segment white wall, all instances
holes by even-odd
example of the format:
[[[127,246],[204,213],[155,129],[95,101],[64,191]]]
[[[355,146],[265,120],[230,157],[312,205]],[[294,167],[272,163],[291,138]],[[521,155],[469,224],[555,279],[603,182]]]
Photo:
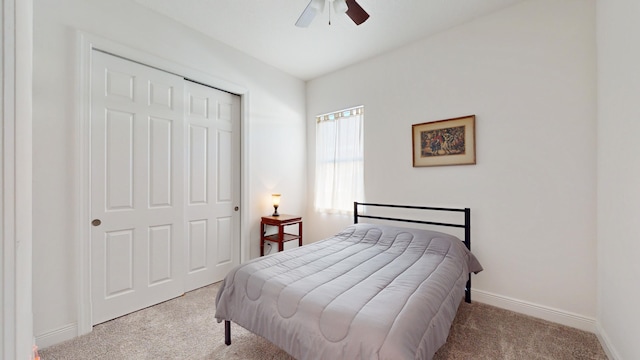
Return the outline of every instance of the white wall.
[[[308,163],[314,162],[315,130],[312,120],[315,115],[356,105],[365,105],[365,189],[367,201],[472,208],[472,248],[486,269],[474,279],[475,299],[589,330],[595,330],[596,302],[596,112],[595,1],[573,0],[535,0],[525,2],[444,32],[376,58],[313,80],[307,83]],[[476,114],[477,165],[423,168],[412,168],[411,124]],[[319,240],[351,222],[350,218],[335,218],[314,213],[309,195],[306,227],[309,241]],[[313,190],[314,170],[311,165],[308,172],[310,195]]]
[[[640,275],[640,232],[638,227],[640,215],[640,163],[638,157],[640,146],[638,139],[640,132],[640,110],[638,106],[640,95],[640,44],[637,37],[640,32],[640,3],[636,0],[597,1],[598,85],[598,282],[598,324],[602,341],[609,348],[611,357],[615,359],[640,359],[640,344],[637,339],[640,332],[640,308],[637,303],[640,293],[638,286]]]
[[[34,211],[33,270],[35,333],[39,341],[46,346],[73,336],[77,330],[78,312],[78,289],[76,243],[85,239],[75,239],[78,226],[78,188],[76,162],[79,141],[75,137],[79,95],[77,91],[78,81],[77,31],[85,32],[185,67],[247,90],[248,128],[244,128],[247,164],[242,165],[246,169],[244,201],[250,207],[244,209],[245,228],[249,230],[252,257],[259,255],[259,217],[271,213],[270,194],[277,191],[283,194],[282,211],[304,215],[306,185],[304,142],[306,128],[303,120],[305,114],[304,83],[254,59],[127,0],[34,0],[34,120],[33,127],[34,149]]]

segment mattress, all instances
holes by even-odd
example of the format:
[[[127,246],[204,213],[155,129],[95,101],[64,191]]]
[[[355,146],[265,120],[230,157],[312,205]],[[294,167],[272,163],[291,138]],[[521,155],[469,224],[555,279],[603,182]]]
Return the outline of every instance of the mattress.
[[[453,320],[464,293],[465,284],[469,273],[482,271],[482,267],[474,256],[458,238],[441,232],[371,224],[356,224],[346,228],[335,236],[312,244],[256,259],[236,267],[227,275],[216,298],[216,318],[218,322],[229,320],[270,341],[297,359],[431,359],[438,348],[445,343]]]

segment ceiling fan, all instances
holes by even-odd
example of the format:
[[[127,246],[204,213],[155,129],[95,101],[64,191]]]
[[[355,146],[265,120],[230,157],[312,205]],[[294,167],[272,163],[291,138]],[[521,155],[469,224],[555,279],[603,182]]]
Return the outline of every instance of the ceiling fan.
[[[330,7],[333,6],[335,13],[346,13],[356,25],[360,25],[369,18],[369,14],[354,0],[311,0],[300,16],[295,25],[299,27],[308,27],[318,13],[322,13],[326,2],[331,2]]]

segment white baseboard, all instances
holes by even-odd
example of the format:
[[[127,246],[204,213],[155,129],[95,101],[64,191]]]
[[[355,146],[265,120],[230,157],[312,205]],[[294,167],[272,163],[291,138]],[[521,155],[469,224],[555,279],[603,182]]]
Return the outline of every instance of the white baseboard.
[[[611,342],[606,333],[602,328],[599,323],[596,323],[596,335],[601,345],[607,356],[611,360],[616,360],[621,359],[614,347],[612,346]]]
[[[56,329],[47,332],[36,336],[36,343],[39,349],[43,349],[48,347],[74,338],[78,336],[77,323],[71,323]]]
[[[576,314],[531,303],[479,290],[472,289],[472,300],[519,313],[575,328],[593,333],[596,333],[596,323],[595,319]]]

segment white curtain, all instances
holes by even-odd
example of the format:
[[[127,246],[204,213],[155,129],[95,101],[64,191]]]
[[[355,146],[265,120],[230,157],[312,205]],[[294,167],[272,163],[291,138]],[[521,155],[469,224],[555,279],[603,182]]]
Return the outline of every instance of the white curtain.
[[[329,212],[348,213],[353,212],[353,201],[364,201],[363,150],[363,106],[316,117],[316,167],[315,190],[315,209],[321,212]]]

